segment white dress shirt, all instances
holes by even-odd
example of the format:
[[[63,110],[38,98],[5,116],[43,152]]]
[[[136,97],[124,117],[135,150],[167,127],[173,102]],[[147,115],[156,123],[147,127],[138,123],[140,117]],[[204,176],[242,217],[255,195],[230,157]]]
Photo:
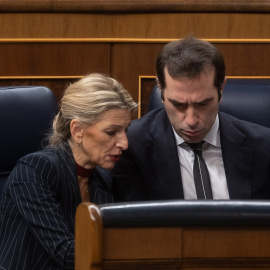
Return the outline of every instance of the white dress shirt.
[[[213,197],[213,199],[229,199],[229,195],[226,177],[224,168],[220,138],[219,121],[218,114],[215,121],[215,122],[211,129],[205,137],[204,139],[205,143],[203,145],[202,150],[202,154],[208,168],[210,179]],[[197,199],[196,191],[194,182],[193,173],[194,153],[181,137],[174,131],[177,146],[180,165],[183,188],[184,196],[185,199]]]

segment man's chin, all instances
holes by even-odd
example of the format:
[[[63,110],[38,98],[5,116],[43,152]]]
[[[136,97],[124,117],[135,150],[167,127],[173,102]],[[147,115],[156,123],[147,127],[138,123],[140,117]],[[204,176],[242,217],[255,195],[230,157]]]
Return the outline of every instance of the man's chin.
[[[198,143],[202,141],[204,137],[200,136],[190,136],[182,135],[184,136],[180,136],[186,141],[184,142],[191,143]]]

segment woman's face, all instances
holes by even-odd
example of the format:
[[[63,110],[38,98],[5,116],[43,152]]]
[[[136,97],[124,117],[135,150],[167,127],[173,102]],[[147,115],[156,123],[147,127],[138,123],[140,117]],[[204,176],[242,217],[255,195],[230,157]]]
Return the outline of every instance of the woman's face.
[[[114,167],[117,161],[119,161],[122,151],[128,148],[128,142],[126,134],[126,131],[131,121],[131,114],[129,110],[123,109],[112,109],[105,112],[101,115],[100,120],[91,126],[87,125],[82,125],[80,131],[80,139],[81,143],[76,148],[74,155],[75,161],[80,165],[86,168],[92,168],[99,166],[106,169],[110,169]]]

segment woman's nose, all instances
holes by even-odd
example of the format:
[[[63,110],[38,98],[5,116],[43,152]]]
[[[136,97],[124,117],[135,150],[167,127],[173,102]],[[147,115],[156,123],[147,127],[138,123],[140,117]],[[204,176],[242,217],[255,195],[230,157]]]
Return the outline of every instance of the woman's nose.
[[[121,150],[126,150],[128,147],[128,139],[126,133],[124,132],[119,138],[116,144],[116,147],[123,149]]]

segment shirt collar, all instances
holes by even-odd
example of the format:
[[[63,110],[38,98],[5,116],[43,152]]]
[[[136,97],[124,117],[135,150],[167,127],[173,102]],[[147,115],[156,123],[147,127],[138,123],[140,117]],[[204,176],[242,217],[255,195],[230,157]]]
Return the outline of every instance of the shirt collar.
[[[219,123],[219,119],[218,115],[217,115],[214,123],[212,127],[203,140],[216,147],[221,148],[220,136]],[[185,142],[182,137],[180,137],[175,131],[173,127],[173,131],[175,136],[176,144],[179,145],[180,145]]]

